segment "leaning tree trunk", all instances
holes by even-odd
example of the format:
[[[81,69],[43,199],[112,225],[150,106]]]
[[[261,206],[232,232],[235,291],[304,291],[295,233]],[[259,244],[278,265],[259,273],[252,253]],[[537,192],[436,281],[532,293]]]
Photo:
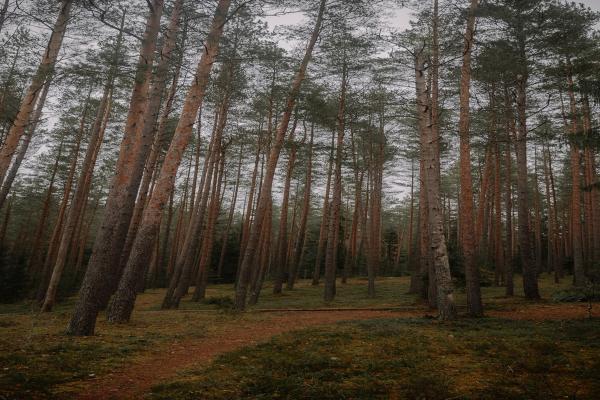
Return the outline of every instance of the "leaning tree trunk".
[[[175,178],[185,150],[190,140],[196,116],[206,92],[212,67],[215,61],[231,0],[220,0],[218,4],[196,73],[195,78],[186,96],[180,118],[171,143],[164,160],[157,182],[143,216],[136,238],[132,247],[131,254],[115,295],[108,318],[112,322],[125,322],[129,320],[134,306],[136,295],[136,287],[146,264],[150,261],[152,246],[158,233],[162,212],[174,188]]]
[[[23,97],[19,110],[0,151],[0,182],[4,182],[14,154],[17,149],[18,144],[28,125],[35,105],[35,101],[39,92],[53,74],[59,51],[60,51],[67,25],[69,21],[73,0],[62,0],[59,14],[53,28],[49,41],[42,59],[32,80]]]
[[[56,176],[58,169],[64,143],[64,135],[60,142],[56,159],[53,166],[44,202],[42,207],[42,211],[36,230],[28,264],[28,272],[33,276],[38,273],[41,255],[40,249],[46,227],[46,221],[49,215],[50,207]]]
[[[32,116],[26,132],[23,137],[19,147],[17,151],[17,155],[2,185],[2,189],[0,191],[0,209],[2,208],[11,188],[18,171],[24,159],[38,124],[41,118],[42,111],[49,91],[51,81],[49,79],[45,84],[41,93],[36,100],[35,111]]]
[[[52,310],[62,274],[66,264],[69,249],[89,193],[89,186],[95,166],[97,155],[103,140],[105,119],[107,111],[110,107],[110,102],[118,61],[121,52],[122,34],[120,32],[116,46],[113,61],[105,87],[102,99],[98,107],[92,131],[76,188],[61,236],[56,259],[53,266],[52,275],[45,296],[41,311],[48,312]],[[124,25],[125,15],[122,16],[121,29]]]
[[[91,257],[81,286],[79,298],[67,329],[67,334],[79,336],[92,335],[94,332],[97,315],[106,306],[118,283],[121,274],[120,259],[125,242],[146,157],[151,140],[142,137],[144,112],[148,101],[148,94],[157,36],[160,29],[160,21],[163,9],[163,0],[152,0],[136,70],[136,77],[129,106],[124,135],[120,148],[115,172],[104,210],[104,215],[94,245]]]
[[[37,291],[36,300],[43,304],[46,292],[50,283],[53,272],[53,266],[56,260],[59,245],[64,226],[64,219],[71,194],[71,190],[75,175],[81,142],[85,131],[85,121],[87,117],[91,92],[90,88],[82,114],[74,148],[70,156],[71,161],[69,167],[67,178],[64,189],[63,198],[60,205],[57,218],[55,224],[44,263],[42,274],[42,279]]]
[[[67,259],[69,248],[71,243],[89,193],[90,184],[98,152],[102,142],[104,131],[103,127],[108,107],[109,109],[110,95],[112,89],[111,85],[106,87],[104,95],[98,109],[85,157],[83,161],[75,192],[66,219],[65,225],[60,237],[56,258],[53,265],[52,274],[45,295],[41,310],[43,312],[47,312],[51,311],[54,304],[57,290]]]
[[[149,100],[143,118],[143,137],[153,138],[152,146],[145,164],[146,168],[140,186],[140,190],[131,220],[124,248],[120,260],[122,270],[125,266],[140,222],[143,209],[147,200],[150,179],[153,175],[164,134],[164,125],[161,120],[157,130],[156,122],[161,112],[161,101],[167,85],[168,70],[172,62],[172,55],[177,43],[176,39],[180,26],[179,22],[183,0],[176,0],[171,15],[169,25],[165,33],[164,43],[160,52],[160,60],[157,66],[149,93]],[[168,115],[172,106],[174,92],[170,91],[165,107],[165,111]],[[177,83],[179,76],[180,64],[182,60],[181,56],[177,62],[175,74],[173,81]],[[183,53],[184,49],[182,47],[179,52]]]
[[[288,127],[304,77],[320,32],[324,13],[327,0],[321,0],[319,11],[315,25],[303,59],[291,86],[284,112],[270,151],[265,177],[263,181],[257,206],[255,219],[252,225],[240,267],[238,283],[236,288],[235,305],[236,309],[245,310],[248,285],[254,263],[255,253],[258,249],[260,235],[271,198],[272,185],[277,164]]]

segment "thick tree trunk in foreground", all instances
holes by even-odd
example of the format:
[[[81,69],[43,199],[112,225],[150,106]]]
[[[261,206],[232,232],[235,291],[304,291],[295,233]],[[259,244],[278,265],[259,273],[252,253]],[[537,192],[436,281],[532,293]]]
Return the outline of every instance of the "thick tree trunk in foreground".
[[[131,248],[141,221],[142,213],[147,201],[150,184],[157,162],[160,147],[163,140],[165,127],[162,117],[170,115],[175,88],[173,88],[168,95],[158,128],[156,123],[161,113],[161,100],[166,89],[168,72],[171,62],[172,54],[176,47],[179,28],[179,23],[182,5],[182,0],[177,0],[173,7],[169,24],[164,36],[164,43],[160,52],[160,59],[152,80],[152,85],[149,91],[149,100],[143,118],[143,137],[153,138],[152,146],[145,164],[146,168],[140,186],[138,197],[131,220],[124,248],[120,259],[121,269],[124,269],[130,254]],[[181,61],[181,56],[177,62],[175,74],[173,81],[175,85],[178,81]],[[183,56],[184,48],[179,50]]]
[[[124,135],[120,148],[114,176],[104,210],[104,215],[94,245],[86,273],[81,286],[79,298],[67,330],[68,334],[78,336],[93,335],[97,316],[100,310],[106,306],[110,297],[116,288],[121,274],[120,259],[125,242],[146,157],[146,152],[151,142],[141,136],[143,127],[143,118],[146,107],[155,49],[163,8],[163,0],[153,0],[150,8],[136,69],[136,77],[129,106]]]
[[[61,236],[56,259],[53,266],[52,275],[45,296],[41,311],[50,312],[55,302],[56,293],[67,261],[68,252],[82,215],[84,206],[87,202],[91,181],[98,153],[103,140],[105,124],[108,116],[118,60],[121,52],[122,38],[122,33],[120,33],[116,43],[113,61],[104,90],[103,95],[97,110],[85,157],[81,167],[81,171],[66,221],[65,227]],[[123,29],[125,14],[120,22]]]
[[[4,182],[14,154],[21,138],[30,122],[31,117],[39,92],[47,81],[52,75],[62,43],[69,20],[73,0],[62,0],[59,14],[55,23],[47,46],[41,62],[36,71],[29,86],[24,95],[16,117],[0,150],[0,182]]]
[[[258,246],[264,220],[271,198],[272,185],[275,171],[288,127],[304,77],[320,32],[324,13],[327,0],[321,0],[319,11],[315,25],[303,59],[291,86],[284,112],[270,151],[265,177],[263,181],[256,210],[255,220],[252,225],[240,267],[238,283],[236,289],[235,304],[236,310],[245,310],[248,285]]]
[[[132,247],[131,254],[121,280],[109,314],[109,322],[125,322],[129,320],[136,298],[136,286],[142,275],[144,268],[150,261],[152,246],[158,233],[162,212],[174,188],[175,178],[185,150],[190,140],[195,120],[200,106],[205,95],[209,80],[210,73],[219,49],[219,45],[231,0],[220,0],[216,9],[208,36],[204,46],[204,51],[198,65],[194,80],[186,96],[180,118],[169,148],[165,157],[157,182],[143,216],[138,233]]]

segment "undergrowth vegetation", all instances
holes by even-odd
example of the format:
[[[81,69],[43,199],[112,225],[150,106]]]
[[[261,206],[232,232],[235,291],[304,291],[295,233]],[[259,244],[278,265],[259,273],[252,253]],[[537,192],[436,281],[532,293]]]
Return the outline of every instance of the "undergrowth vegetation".
[[[424,319],[391,319],[348,323],[279,336],[269,342],[221,356],[210,367],[189,371],[176,381],[156,387],[151,398],[166,399],[375,399],[559,399],[593,399],[600,391],[600,319],[537,323],[496,319],[462,320],[452,324],[442,324]]]

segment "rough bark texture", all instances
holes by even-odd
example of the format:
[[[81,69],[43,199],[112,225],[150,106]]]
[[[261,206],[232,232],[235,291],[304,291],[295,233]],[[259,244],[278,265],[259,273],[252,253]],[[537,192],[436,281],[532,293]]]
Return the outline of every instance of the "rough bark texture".
[[[109,322],[123,322],[129,320],[136,298],[136,286],[142,274],[152,255],[151,249],[158,233],[162,212],[174,188],[175,178],[185,150],[190,140],[195,120],[200,106],[205,95],[209,80],[210,73],[219,49],[219,45],[231,0],[220,0],[217,6],[200,61],[192,84],[185,98],[181,115],[169,148],[165,156],[157,182],[143,216],[138,233],[132,247],[131,254],[126,267],[109,314]]]
[[[136,69],[136,77],[130,101],[123,139],[120,146],[119,155],[100,227],[80,290],[79,298],[67,330],[67,334],[79,336],[93,335],[97,316],[100,310],[106,306],[110,297],[116,288],[121,274],[120,259],[125,242],[145,161],[144,153],[149,146],[147,139],[141,137],[142,120],[146,105],[154,55],[163,7],[163,0],[154,0],[150,8]]]
[[[115,51],[113,60],[104,89],[103,96],[98,107],[88,143],[88,147],[81,167],[81,171],[67,217],[64,229],[61,236],[56,259],[53,266],[52,275],[47,289],[42,307],[43,312],[51,311],[55,301],[56,294],[67,260],[68,252],[83,212],[87,200],[94,168],[99,150],[103,140],[105,123],[108,116],[118,60],[121,52],[122,38],[122,33],[120,33],[116,43]],[[125,14],[120,22],[123,29]]]

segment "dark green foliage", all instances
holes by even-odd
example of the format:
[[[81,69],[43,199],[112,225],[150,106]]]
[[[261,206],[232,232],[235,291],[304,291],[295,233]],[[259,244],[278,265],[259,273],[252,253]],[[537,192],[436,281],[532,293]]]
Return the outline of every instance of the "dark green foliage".
[[[2,255],[0,258],[0,303],[11,303],[23,299],[26,293],[28,278],[24,260],[10,256]]]
[[[216,308],[225,309],[232,309],[234,304],[232,298],[229,296],[221,296],[217,297],[209,297],[203,300],[203,304],[214,305],[218,307]]]

